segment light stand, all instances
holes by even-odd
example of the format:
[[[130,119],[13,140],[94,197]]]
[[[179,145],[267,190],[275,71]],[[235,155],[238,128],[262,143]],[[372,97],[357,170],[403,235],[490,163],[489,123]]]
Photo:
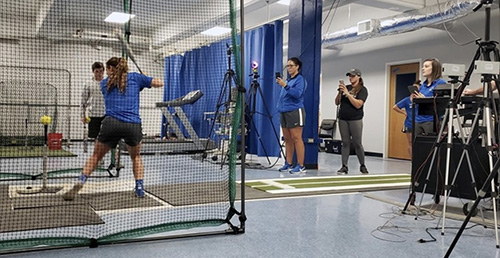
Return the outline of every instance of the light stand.
[[[231,103],[234,103],[236,99],[232,91],[233,85],[241,92],[245,92],[244,88],[238,85],[235,73],[231,68],[231,57],[233,50],[232,46],[226,44],[227,50],[228,68],[224,76],[223,82],[219,94],[213,121],[209,132],[208,139],[210,139],[214,130],[216,123],[220,120],[222,125],[223,125],[225,130],[231,131],[231,129],[225,128],[230,123],[231,107],[232,109]],[[222,159],[221,166],[225,164],[226,156],[227,156],[225,151],[226,147],[223,140],[222,146],[220,146]],[[202,155],[202,161],[207,157],[207,151],[209,148],[209,141],[207,141],[205,147],[204,151]],[[217,160],[217,156],[213,156],[212,160]]]
[[[446,161],[444,185],[444,195],[445,199],[442,212],[443,216],[442,230],[442,234],[444,234],[445,220],[447,201],[448,191],[451,188],[448,184],[451,154],[453,143],[453,125],[454,115],[458,120],[460,116],[457,109],[456,103],[454,99],[455,94],[454,90],[455,86],[454,85],[457,81],[456,75],[448,74],[452,77],[456,77],[450,81],[453,83],[450,86],[450,96],[445,113],[441,122],[439,132],[433,145],[431,152],[432,156],[423,187],[421,198],[417,208],[416,218],[417,220],[423,200],[425,194],[436,156],[439,152],[440,145],[445,136],[447,140],[446,145]],[[418,185],[418,177],[417,177],[413,186],[412,187],[412,191],[406,204],[403,210],[405,211],[410,203],[416,195],[416,188]],[[447,125],[447,133],[444,135],[444,130]],[[457,126],[462,130],[460,121]]]
[[[444,257],[449,257],[464,230],[475,211],[481,199],[485,197],[488,187],[488,183],[490,183],[492,192],[494,217],[495,228],[496,246],[498,248],[500,247],[499,242],[497,217],[496,208],[496,187],[493,179],[496,178],[500,164],[500,160],[497,159],[496,163],[493,166],[492,133],[491,115],[490,104],[492,102],[491,87],[491,81],[493,77],[491,73],[480,72],[483,76],[484,98],[482,99],[487,99],[483,113],[483,119],[486,123],[486,145],[488,152],[489,163],[491,170],[489,175],[482,187],[467,216]],[[481,53],[484,61],[491,61],[491,53],[493,53],[493,60],[500,62],[500,56],[497,46],[498,42],[490,41],[490,27],[491,5],[494,0],[484,0],[473,10],[475,11],[479,10],[484,5],[486,5],[485,10],[486,17],[485,32],[485,41],[476,43],[479,45],[473,60],[465,77],[466,79],[459,90],[459,95],[463,91],[468,82],[473,70],[477,68],[475,60],[479,60]],[[498,67],[496,72],[498,74]]]
[[[454,74],[449,74],[451,79],[451,90],[449,103],[446,112],[448,115],[447,121],[448,123],[447,142],[446,161],[445,175],[444,186],[444,200],[442,214],[442,220],[441,235],[444,235],[446,216],[447,203],[449,195],[448,195],[451,190],[451,185],[448,184],[449,180],[450,163],[452,147],[453,145],[452,139],[453,135],[453,115],[455,114],[458,121],[457,125],[460,131],[462,138],[464,131],[461,125],[460,118],[457,107],[457,104],[454,100],[455,83],[458,83],[458,75]],[[458,173],[458,169],[455,174],[455,178]],[[447,118],[443,117],[443,122]],[[456,69],[462,71],[465,69]]]
[[[277,142],[280,147],[281,145],[277,131],[272,120],[272,116],[267,105],[263,96],[264,96],[262,90],[258,81],[259,75],[257,70],[258,66],[255,62],[252,65],[252,74],[248,75],[252,77],[252,79],[248,93],[247,102],[249,108],[247,113],[246,111],[246,117],[250,126],[250,132],[254,130],[256,135],[260,142],[265,155],[270,166],[271,162],[263,141],[259,132],[256,127],[255,122],[253,118],[256,113],[266,116],[268,118],[271,125]],[[257,112],[256,109],[256,99],[258,94],[260,94],[261,100],[265,110],[265,114]],[[286,157],[281,147],[280,151],[283,156],[286,160]]]

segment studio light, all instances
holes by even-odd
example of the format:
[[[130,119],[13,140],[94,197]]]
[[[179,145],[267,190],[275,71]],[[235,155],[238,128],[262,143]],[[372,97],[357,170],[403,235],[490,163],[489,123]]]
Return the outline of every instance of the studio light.
[[[135,15],[134,14],[130,14],[118,12],[112,12],[104,21],[106,22],[123,24],[127,22],[131,19],[135,17]]]
[[[252,61],[251,64],[251,68],[253,69],[257,69],[259,67],[259,63],[256,61]]]
[[[230,32],[232,30],[229,28],[222,27],[216,26],[212,28],[202,32],[200,33],[204,35],[215,36],[219,36]]]

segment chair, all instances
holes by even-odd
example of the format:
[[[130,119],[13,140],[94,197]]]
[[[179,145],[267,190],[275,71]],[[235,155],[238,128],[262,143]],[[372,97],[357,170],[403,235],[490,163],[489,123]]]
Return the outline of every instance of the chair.
[[[320,128],[320,129],[318,137],[321,138],[328,138],[333,139],[334,131],[335,131],[336,121],[335,119],[324,119],[321,121]]]
[[[328,141],[332,141],[335,131],[336,124],[336,120],[334,119],[323,119],[321,122],[318,137],[321,139],[325,139],[321,141],[319,146],[320,150],[326,150],[326,146],[325,142]]]

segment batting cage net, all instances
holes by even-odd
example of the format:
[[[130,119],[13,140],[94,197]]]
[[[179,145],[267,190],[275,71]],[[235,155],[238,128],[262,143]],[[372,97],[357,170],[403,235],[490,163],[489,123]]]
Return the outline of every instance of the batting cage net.
[[[236,2],[224,0],[189,1],[183,0],[155,1],[144,0],[16,1],[1,0],[0,5],[0,215],[0,253],[4,253],[49,247],[95,245],[125,241],[133,239],[216,231],[238,231],[235,182],[237,150],[236,146],[241,118],[240,94],[236,89],[239,58],[236,22]]]

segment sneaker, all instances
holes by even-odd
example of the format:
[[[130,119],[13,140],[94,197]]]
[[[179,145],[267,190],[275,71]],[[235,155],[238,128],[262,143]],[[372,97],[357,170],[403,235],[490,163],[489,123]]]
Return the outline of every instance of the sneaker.
[[[82,182],[79,182],[75,184],[72,189],[67,192],[63,194],[63,199],[66,201],[73,201],[77,194],[81,189],[84,185]]]
[[[348,167],[344,165],[337,171],[338,176],[339,175],[343,175],[348,174]]]
[[[296,166],[288,172],[291,174],[299,173],[303,172],[306,172],[306,170],[305,166],[296,165]]]
[[[287,163],[289,162],[285,162],[284,166],[283,166],[280,168],[279,169],[280,172],[287,171],[291,170],[292,168],[293,167],[289,164]]]
[[[365,165],[361,165],[360,168],[360,172],[363,174],[368,174],[369,173]]]
[[[136,180],[136,185],[134,191],[136,196],[140,198],[141,198],[145,197],[145,193],[143,185],[143,180]]]

